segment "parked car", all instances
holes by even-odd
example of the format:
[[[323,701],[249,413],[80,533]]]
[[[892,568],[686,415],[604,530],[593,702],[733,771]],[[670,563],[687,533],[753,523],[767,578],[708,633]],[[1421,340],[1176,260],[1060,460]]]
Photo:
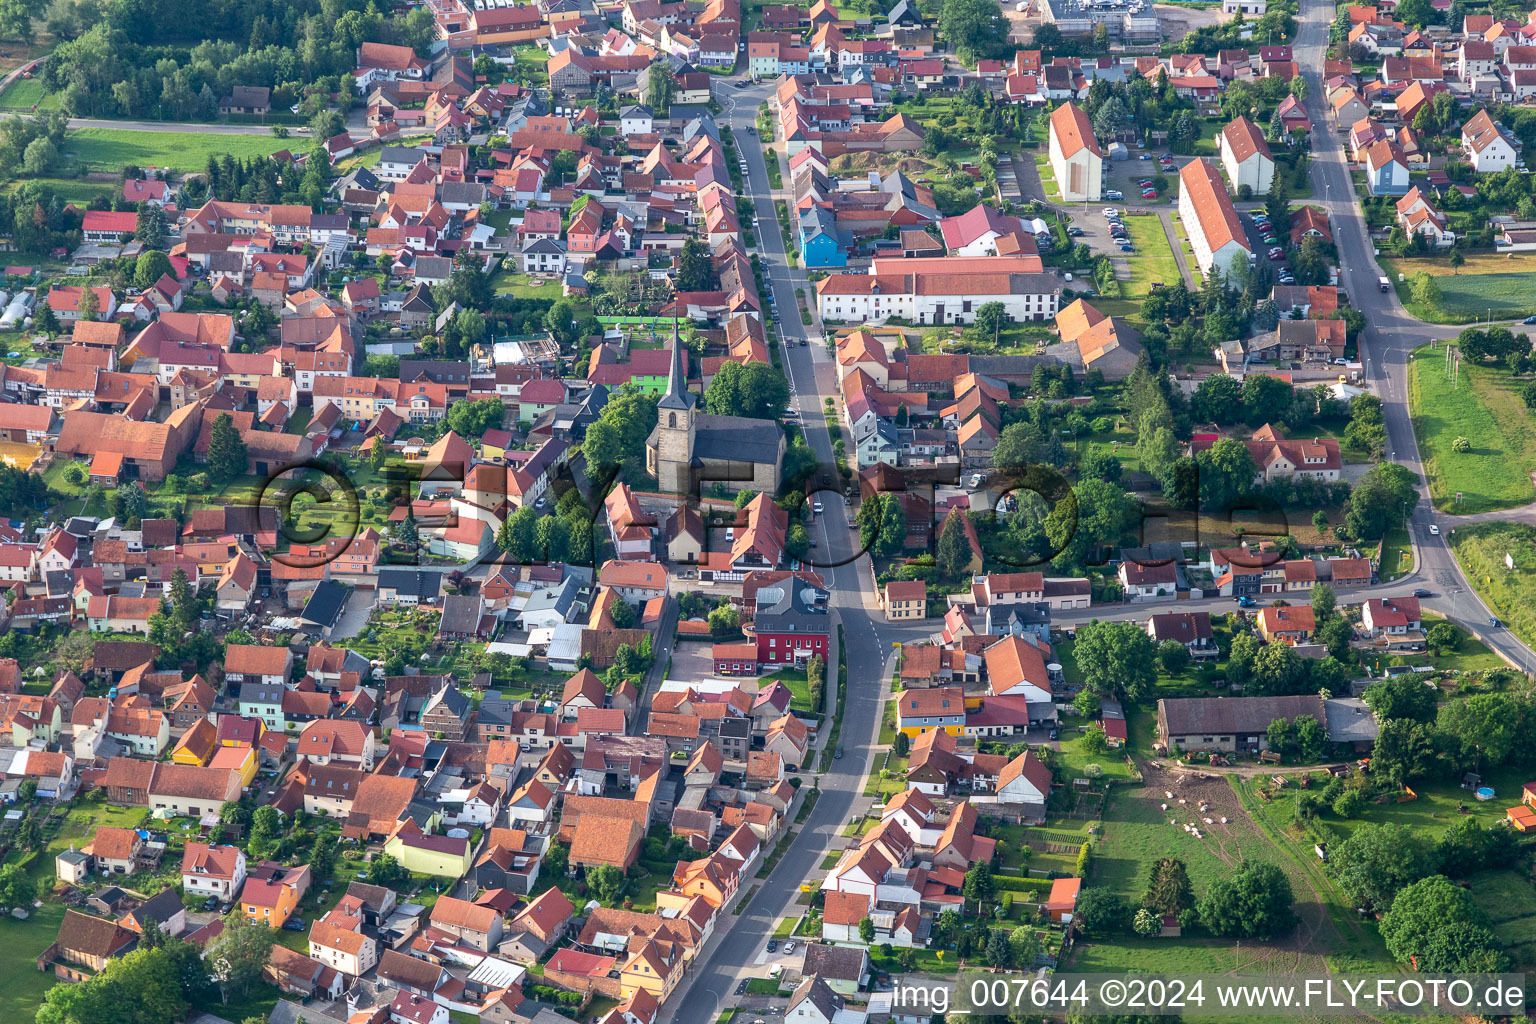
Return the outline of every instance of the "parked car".
[[[1083,229],[1075,226],[1068,229],[1069,236],[1076,237],[1082,237],[1085,233]]]
[[[1109,190],[1104,193],[1105,198],[1115,201],[1120,201],[1124,199],[1124,196],[1122,192],[1118,190]]]
[[[1144,161],[1148,161],[1153,159],[1152,155],[1148,153],[1143,153],[1138,156],[1138,160]]]
[[[1433,592],[1426,588],[1418,588],[1413,592],[1413,596],[1417,598],[1428,598],[1433,596]]]
[[[1243,595],[1236,600],[1240,607],[1253,607],[1256,603],[1251,596]]]
[[[1489,621],[1490,627],[1499,628],[1502,624],[1500,619],[1496,617],[1490,617]]]
[[[790,941],[785,944],[785,954],[792,954],[795,950],[797,946],[797,942],[793,940]]]
[[[1271,260],[1282,260],[1284,255],[1283,250],[1278,247],[1273,247],[1268,252],[1268,258]]]
[[[1521,322],[1525,325],[1529,325],[1536,324],[1536,314],[1523,319]]]
[[[1151,189],[1149,189],[1142,192],[1142,198],[1147,199],[1154,199],[1158,198],[1158,191]]]
[[[282,928],[289,931],[302,932],[307,930],[308,926],[304,920],[296,915],[291,916],[283,923]]]
[[[1120,247],[1120,251],[1128,253],[1135,253],[1135,247],[1130,244],[1122,244]]]
[[[771,953],[776,952],[778,948],[778,943],[777,939],[770,939],[766,947],[768,952]]]

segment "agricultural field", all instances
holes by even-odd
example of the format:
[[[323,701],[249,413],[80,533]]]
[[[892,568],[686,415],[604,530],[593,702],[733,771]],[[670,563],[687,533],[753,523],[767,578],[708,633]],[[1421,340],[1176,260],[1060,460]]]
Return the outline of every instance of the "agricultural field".
[[[239,159],[268,155],[303,145],[304,139],[280,139],[273,136],[186,131],[168,132],[119,129],[87,128],[69,131],[64,148],[65,156],[74,158],[94,170],[117,172],[127,165],[156,166],[187,172],[203,170],[210,155],[221,156],[227,154]]]
[[[1412,315],[1428,322],[1450,324],[1470,323],[1490,316],[1494,320],[1520,318],[1536,312],[1536,256],[1511,254],[1505,255],[1467,255],[1463,267],[1453,269],[1444,258],[1418,258],[1410,260],[1380,260],[1383,271],[1396,285],[1399,298]],[[1412,301],[1412,283],[1414,276],[1422,272],[1434,277],[1440,292],[1440,301],[1431,307]],[[1400,272],[1405,279],[1397,280]]]
[[[1488,522],[1458,527],[1449,540],[1461,566],[1478,593],[1517,637],[1527,645],[1536,644],[1536,528],[1522,523]],[[1506,553],[1514,559],[1515,567],[1512,571],[1505,566]]]
[[[1463,364],[1454,388],[1440,348],[1428,347],[1417,350],[1409,366],[1409,392],[1410,408],[1432,497],[1438,510],[1460,515],[1525,505],[1535,497],[1530,474],[1536,466],[1536,423],[1502,370]],[[1466,437],[1472,446],[1468,452],[1455,453],[1450,446],[1457,437]]]

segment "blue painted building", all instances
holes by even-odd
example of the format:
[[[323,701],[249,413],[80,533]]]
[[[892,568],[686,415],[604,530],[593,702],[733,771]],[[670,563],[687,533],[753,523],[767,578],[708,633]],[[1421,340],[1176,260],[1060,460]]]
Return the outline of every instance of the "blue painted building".
[[[804,265],[808,268],[833,267],[843,267],[847,265],[848,246],[836,226],[834,214],[820,206],[812,206],[801,215],[799,222],[799,244]]]

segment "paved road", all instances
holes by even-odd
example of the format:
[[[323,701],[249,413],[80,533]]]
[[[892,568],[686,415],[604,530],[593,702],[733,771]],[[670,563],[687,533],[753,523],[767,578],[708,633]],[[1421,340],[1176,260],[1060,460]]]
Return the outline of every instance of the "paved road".
[[[830,587],[837,620],[842,624],[848,671],[846,704],[840,709],[840,743],[846,754],[817,780],[822,794],[801,831],[766,880],[743,881],[743,888],[761,885],[740,916],[721,928],[662,1011],[661,1024],[712,1020],[761,952],[777,920],[791,912],[800,884],[815,879],[819,863],[859,798],[894,660],[893,641],[913,638],[912,630],[889,626],[874,612],[869,558],[852,559],[856,538],[846,526],[847,511],[841,491],[832,487],[816,494],[826,508],[812,525],[813,561],[841,563],[817,567]],[[835,371],[830,356],[819,342],[800,347],[799,340],[818,336],[800,317],[794,289],[805,287],[804,274],[787,266],[770,193],[765,160],[774,159],[747,130],[771,86],[764,84],[737,91],[732,80],[718,80],[715,91],[725,108],[721,122],[730,126],[749,169],[748,186],[758,224],[756,231],[766,279],[782,315],[783,365],[813,449],[830,466],[833,443],[820,412],[822,397],[835,394]]]
[[[1308,85],[1307,110],[1314,126],[1311,170],[1315,199],[1327,209],[1342,260],[1340,285],[1369,320],[1360,345],[1367,380],[1381,399],[1388,438],[1388,457],[1419,475],[1421,500],[1411,515],[1409,526],[1415,553],[1415,572],[1398,583],[1394,592],[1423,586],[1437,593],[1425,604],[1441,614],[1452,615],[1510,661],[1536,670],[1536,657],[1506,629],[1489,626],[1492,614],[1468,584],[1445,539],[1459,518],[1436,513],[1431,503],[1408,407],[1407,373],[1412,351],[1432,340],[1455,337],[1462,328],[1426,324],[1408,315],[1393,290],[1382,293],[1377,282],[1382,270],[1366,254],[1374,251],[1365,220],[1356,198],[1340,136],[1334,131],[1326,102],[1321,74],[1334,7],[1323,0],[1302,0],[1295,53]],[[1491,518],[1536,519],[1536,511],[1528,508],[1517,513],[1501,513]],[[1432,523],[1440,528],[1439,536],[1429,533]]]

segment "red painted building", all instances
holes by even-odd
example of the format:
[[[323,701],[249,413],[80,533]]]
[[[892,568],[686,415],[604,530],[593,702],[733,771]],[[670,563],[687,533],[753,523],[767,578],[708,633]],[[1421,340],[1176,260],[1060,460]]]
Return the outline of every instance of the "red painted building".
[[[772,664],[802,664],[814,656],[827,659],[831,624],[828,609],[829,592],[791,577],[774,586],[759,588],[754,619],[744,630],[756,645],[758,662]]]

